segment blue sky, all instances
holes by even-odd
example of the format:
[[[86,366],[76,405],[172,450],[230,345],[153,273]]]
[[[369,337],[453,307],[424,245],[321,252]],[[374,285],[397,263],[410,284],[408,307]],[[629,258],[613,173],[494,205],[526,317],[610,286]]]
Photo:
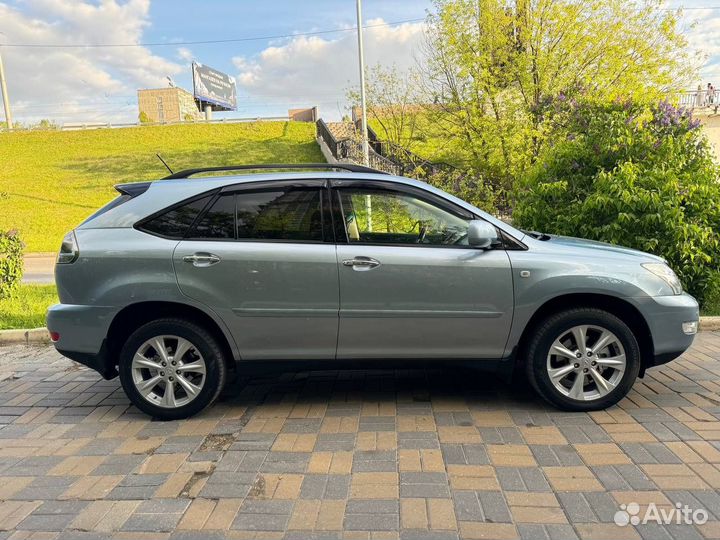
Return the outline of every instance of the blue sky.
[[[266,2],[243,0],[226,0],[205,2],[211,6],[204,16],[199,2],[190,0],[161,0],[152,3],[150,9],[151,24],[144,36],[145,41],[189,41],[289,34],[341,28],[354,26],[356,17],[354,0],[314,0],[310,2],[291,0],[270,0]],[[251,56],[260,52],[268,46],[269,41],[253,41],[241,43],[205,45],[194,45],[189,47],[200,61],[229,72],[233,71],[232,57],[240,55]],[[363,14],[365,19],[382,19],[390,21],[424,18],[431,2],[419,0],[363,0]],[[327,34],[327,38],[337,37],[337,34]],[[189,17],[194,10],[198,15]]]
[[[349,28],[356,24],[355,0],[317,0],[309,2],[286,0],[272,0],[265,2],[223,0],[207,3],[212,5],[209,16],[195,16],[189,24],[187,14],[195,9],[198,2],[183,0],[176,2],[165,0],[151,3],[150,14],[153,23],[144,36],[145,41],[196,41],[206,39],[269,36]],[[187,45],[195,60],[234,75],[238,71],[232,59],[239,56],[251,58],[259,54],[269,46],[287,43],[288,39],[278,39],[225,44]],[[414,0],[363,0],[363,19],[368,20],[382,19],[387,22],[414,19],[424,19],[431,5],[430,1]],[[277,99],[267,100],[274,102],[265,108],[261,103],[263,95],[256,100],[239,87],[239,117],[245,113],[285,113]],[[320,105],[328,105],[335,97],[345,97],[345,87],[334,89],[330,98],[325,92],[313,99],[314,95],[301,95],[287,105],[324,101]],[[177,84],[189,89],[192,84],[188,69],[173,77]],[[323,39],[332,40],[347,36],[356,39],[352,31],[321,35]],[[367,56],[368,65],[380,61],[381,57]],[[162,54],[165,47],[152,48]]]
[[[216,44],[181,45],[177,42],[265,36],[352,28],[355,23],[355,0],[268,0],[263,2],[243,0],[0,0],[0,44],[53,44],[66,46],[51,48],[2,48],[16,119],[28,122],[50,117],[59,122],[88,121],[135,121],[137,117],[136,89],[167,85],[165,77],[170,75],[178,86],[191,89],[190,62],[196,60],[231,74],[238,81],[238,111],[225,116],[245,117],[286,115],[287,108],[318,105],[324,117],[339,117],[346,109],[346,90],[357,83],[356,36],[353,31],[278,39]],[[400,69],[414,64],[422,37],[422,22],[378,26],[365,30],[367,64],[396,64]],[[683,24],[692,45],[705,50],[709,58],[701,76],[720,85],[720,9],[705,10],[687,9]],[[389,22],[424,18],[431,5],[430,0],[363,0],[365,25],[381,25]],[[89,43],[153,43],[169,43],[165,46],[118,48],[68,48]],[[720,7],[720,0],[671,0],[667,7]]]

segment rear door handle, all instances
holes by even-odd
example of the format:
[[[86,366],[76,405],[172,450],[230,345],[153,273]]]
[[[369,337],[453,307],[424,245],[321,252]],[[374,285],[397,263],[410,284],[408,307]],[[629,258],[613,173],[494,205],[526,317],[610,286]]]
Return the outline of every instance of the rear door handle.
[[[379,261],[370,257],[358,256],[356,258],[343,260],[342,263],[344,266],[351,267],[355,270],[361,271],[365,270],[369,270],[377,267],[381,265]]]
[[[215,264],[221,261],[221,257],[211,253],[200,252],[190,255],[183,257],[183,261],[188,263],[192,263],[196,267],[207,267]]]

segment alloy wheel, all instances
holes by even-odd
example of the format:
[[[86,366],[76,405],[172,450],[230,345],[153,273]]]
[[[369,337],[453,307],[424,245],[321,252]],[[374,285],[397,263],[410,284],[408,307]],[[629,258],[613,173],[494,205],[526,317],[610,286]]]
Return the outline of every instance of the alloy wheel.
[[[182,337],[171,335],[160,335],[147,340],[139,347],[132,360],[131,369],[133,382],[140,395],[150,403],[165,408],[177,408],[188,404],[199,395],[206,382],[206,364],[202,355],[194,344]]]
[[[563,395],[575,400],[590,401],[602,398],[614,390],[622,379],[627,366],[625,349],[617,336],[606,328],[594,325],[578,325],[562,332],[551,344],[547,357],[547,373],[555,389]]]

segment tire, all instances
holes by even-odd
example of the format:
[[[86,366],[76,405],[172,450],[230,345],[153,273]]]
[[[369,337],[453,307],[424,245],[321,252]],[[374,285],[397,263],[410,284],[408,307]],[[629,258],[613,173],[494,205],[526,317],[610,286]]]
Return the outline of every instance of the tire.
[[[526,371],[529,382],[541,397],[558,408],[569,411],[586,411],[599,410],[612,406],[626,396],[637,378],[642,363],[638,342],[630,328],[620,318],[603,310],[591,308],[576,308],[551,315],[539,323],[530,339],[527,349]],[[585,344],[578,346],[581,336],[585,336]],[[592,350],[597,343],[599,350]]]
[[[163,318],[145,324],[132,333],[123,346],[119,359],[119,374],[124,391],[133,404],[148,415],[164,420],[171,420],[187,418],[196,414],[210,405],[217,399],[225,384],[227,371],[224,354],[218,342],[205,328],[187,320],[176,318]],[[165,355],[158,351],[165,347]],[[180,358],[175,357],[181,347]],[[172,388],[168,391],[169,384]]]

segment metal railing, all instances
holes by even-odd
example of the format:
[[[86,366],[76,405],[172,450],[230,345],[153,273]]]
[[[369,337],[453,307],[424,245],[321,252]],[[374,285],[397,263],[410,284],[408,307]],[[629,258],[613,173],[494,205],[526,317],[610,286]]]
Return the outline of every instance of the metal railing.
[[[73,130],[96,129],[104,129],[127,128],[145,126],[158,126],[179,125],[202,124],[228,124],[258,122],[267,122],[290,121],[290,117],[248,117],[244,118],[229,118],[209,120],[180,121],[174,122],[149,122],[119,123],[87,122],[65,123],[56,129],[68,131]]]
[[[439,174],[455,173],[460,172],[458,168],[447,163],[431,161],[416,154],[401,145],[385,141],[387,142],[382,142],[382,155],[391,159],[402,166],[403,174],[409,174],[426,178]]]
[[[323,119],[318,119],[316,123],[316,133],[317,137],[321,139],[327,146],[334,157],[338,159],[338,142]]]
[[[342,159],[347,159],[357,163],[363,163],[364,159],[362,142],[350,139],[346,139],[338,142],[337,146],[338,154],[335,158]],[[402,175],[402,166],[390,159],[378,153],[371,147],[369,149],[369,166],[374,169],[379,170],[394,175]]]
[[[668,101],[676,106],[688,109],[705,109],[717,111],[720,104],[720,92],[715,90],[714,95],[708,95],[707,89],[699,89],[701,90],[679,92],[668,97]]]
[[[457,168],[445,163],[436,163],[422,157],[399,145],[386,141],[382,141],[372,129],[368,127],[369,165],[373,168],[395,175],[407,175],[425,179],[441,173],[460,173]],[[351,138],[338,140],[323,120],[319,119],[316,123],[316,129],[317,137],[325,143],[334,158],[340,160],[348,160],[358,163],[364,163],[364,158],[361,141]],[[356,122],[356,129],[359,129]]]

